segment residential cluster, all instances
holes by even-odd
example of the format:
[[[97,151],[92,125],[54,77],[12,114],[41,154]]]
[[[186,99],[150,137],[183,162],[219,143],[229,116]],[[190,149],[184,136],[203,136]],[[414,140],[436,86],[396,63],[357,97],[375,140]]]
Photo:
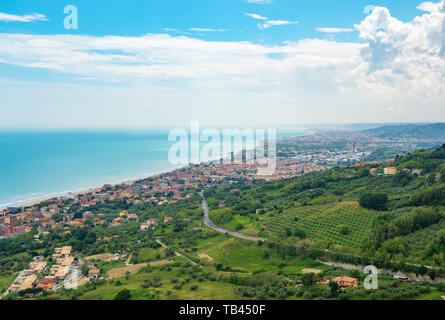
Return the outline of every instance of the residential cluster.
[[[15,280],[9,286],[6,293],[21,291],[33,288],[41,288],[47,290],[54,290],[58,288],[74,270],[74,258],[72,255],[72,246],[63,246],[65,247],[55,248],[52,257],[52,261],[51,265],[44,261],[44,257],[40,256],[35,257],[33,261],[30,262],[28,268],[19,272],[19,273]]]

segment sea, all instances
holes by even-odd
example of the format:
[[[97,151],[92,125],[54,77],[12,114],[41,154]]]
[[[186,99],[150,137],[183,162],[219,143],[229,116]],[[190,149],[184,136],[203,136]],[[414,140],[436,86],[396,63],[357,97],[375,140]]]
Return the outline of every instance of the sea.
[[[96,188],[108,184],[113,184],[130,181],[169,171],[177,168],[169,162],[168,157],[169,148],[176,142],[168,141],[169,129],[160,129],[141,132],[107,131],[53,131],[47,132],[25,131],[0,131],[0,208],[20,206],[32,202]],[[300,136],[310,134],[308,130],[295,128],[277,129],[277,138],[288,136]]]

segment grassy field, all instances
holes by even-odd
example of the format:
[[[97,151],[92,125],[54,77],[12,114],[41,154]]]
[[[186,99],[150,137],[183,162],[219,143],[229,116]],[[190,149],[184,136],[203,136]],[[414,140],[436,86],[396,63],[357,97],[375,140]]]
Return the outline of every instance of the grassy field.
[[[100,268],[104,270],[104,272],[107,272],[112,269],[120,268],[125,266],[125,261],[118,261],[114,262],[103,262],[97,263],[97,266]]]
[[[199,280],[190,275],[194,272],[183,272],[184,270],[179,263],[171,266],[169,270],[157,268],[149,271],[144,268],[126,278],[121,278],[110,281],[106,281],[103,285],[93,287],[93,290],[89,289],[83,288],[82,294],[77,298],[83,300],[112,300],[118,292],[124,289],[130,290],[132,300],[150,300],[154,299],[171,300],[181,299],[198,300],[207,300],[214,299],[221,300],[238,298],[233,292],[236,286],[227,282],[212,281],[205,279]],[[141,285],[147,281],[151,281],[154,279],[159,282],[159,286],[153,287],[150,286],[145,288]],[[184,258],[176,257],[175,262],[185,262]],[[176,284],[183,283],[178,287]]]
[[[292,208],[279,215],[264,219],[262,223],[267,231],[276,234],[284,232],[288,229],[292,231],[298,228],[306,233],[307,237],[324,240],[336,244],[353,247],[361,247],[371,227],[373,221],[376,217],[376,213],[359,207],[358,203],[354,202],[339,202],[329,205],[323,205]]]
[[[150,248],[142,248],[138,250],[137,255],[137,262],[140,263],[154,261],[164,259],[166,256],[164,250],[160,248],[156,249]]]
[[[140,269],[146,267],[148,263],[142,263],[144,264],[139,264],[127,266],[119,268],[115,268],[111,269],[107,272],[107,279],[111,279],[120,278],[124,277],[127,273],[133,274],[137,273]]]
[[[0,276],[0,294],[4,292],[15,278],[16,278],[17,274],[18,273],[13,273],[13,274],[6,276]]]
[[[284,274],[294,274],[300,272],[300,270],[309,266],[306,260],[299,258],[287,259],[285,260],[280,257],[276,252],[239,239],[227,238],[220,242],[199,252],[205,254],[213,258],[213,264],[220,264],[233,270],[251,273],[274,271],[280,271]],[[268,255],[264,255],[266,251]]]

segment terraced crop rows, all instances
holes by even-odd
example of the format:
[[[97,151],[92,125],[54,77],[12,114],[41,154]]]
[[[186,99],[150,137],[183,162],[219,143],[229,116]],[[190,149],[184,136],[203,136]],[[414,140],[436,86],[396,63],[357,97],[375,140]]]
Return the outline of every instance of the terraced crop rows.
[[[361,247],[369,232],[374,218],[373,213],[360,208],[355,203],[339,203],[332,205],[314,206],[296,209],[264,220],[263,225],[270,231],[274,233],[279,233],[283,232],[288,228],[291,230],[298,228],[302,230],[310,237],[329,241],[333,243],[353,247]],[[340,231],[342,226],[346,226],[349,230],[349,234],[342,234]]]

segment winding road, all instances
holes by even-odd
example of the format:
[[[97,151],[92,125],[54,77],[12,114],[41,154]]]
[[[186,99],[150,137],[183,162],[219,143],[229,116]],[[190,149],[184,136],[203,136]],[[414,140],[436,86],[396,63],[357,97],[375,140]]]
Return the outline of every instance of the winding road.
[[[218,232],[231,235],[238,238],[254,241],[266,241],[266,239],[264,238],[248,235],[233,231],[220,227],[214,224],[210,219],[209,214],[209,210],[203,191],[200,192],[200,193],[202,200],[202,207],[204,211],[204,224],[210,228]]]

